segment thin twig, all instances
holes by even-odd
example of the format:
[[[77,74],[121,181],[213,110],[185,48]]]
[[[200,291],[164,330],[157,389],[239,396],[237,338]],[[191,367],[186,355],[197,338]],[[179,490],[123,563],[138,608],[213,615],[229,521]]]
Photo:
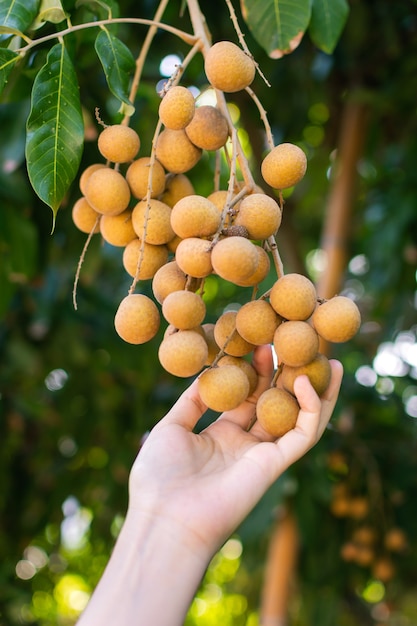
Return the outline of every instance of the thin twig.
[[[72,296],[73,294],[73,305],[75,310],[77,310],[77,298],[76,300],[77,288],[79,279],[82,265],[89,245],[92,238],[96,231],[97,225],[99,224],[101,217],[99,214],[89,234],[85,243],[78,262],[76,274],[74,280],[73,291]]]

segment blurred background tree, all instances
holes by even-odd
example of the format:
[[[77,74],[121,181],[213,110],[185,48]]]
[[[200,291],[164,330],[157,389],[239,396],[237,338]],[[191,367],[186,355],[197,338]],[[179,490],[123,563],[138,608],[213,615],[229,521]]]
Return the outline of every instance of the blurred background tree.
[[[303,271],[320,285],[333,268],[325,260],[342,258],[337,290],[355,299],[363,315],[362,330],[354,340],[331,351],[346,367],[343,388],[332,423],[319,445],[274,485],[239,530],[214,559],[188,617],[187,624],[258,625],[261,614],[275,624],[284,616],[292,626],[362,625],[409,625],[417,623],[416,579],[417,527],[413,506],[416,495],[417,340],[416,297],[417,237],[416,127],[417,59],[417,12],[414,0],[350,0],[348,19],[334,50],[325,52],[315,43],[313,26],[292,52],[278,59],[269,57],[270,42],[259,43],[252,32],[255,17],[234,6],[248,46],[272,87],[257,77],[254,88],[268,114],[275,142],[291,141],[304,147],[309,163],[306,178],[286,196],[283,223],[277,238],[286,271]],[[128,472],[144,435],[172,404],[190,380],[177,380],[163,371],[156,357],[160,337],[138,348],[122,342],[113,329],[114,312],[131,284],[121,264],[121,251],[93,237],[85,256],[77,291],[77,311],[71,300],[74,278],[86,237],[72,224],[71,207],[80,195],[76,179],[63,200],[51,235],[51,212],[30,187],[25,160],[26,123],[34,77],[46,60],[47,45],[37,47],[23,65],[11,74],[0,100],[0,253],[0,416],[1,442],[0,453],[0,625],[73,625],[100,576],[122,521],[126,506]],[[120,121],[119,103],[110,92],[94,48],[96,28],[74,32],[68,39],[80,87],[87,136],[79,172],[98,159],[95,107],[107,123]],[[172,70],[172,55],[181,61],[190,48],[173,35],[158,31],[147,58],[131,124],[140,133],[143,147],[149,146],[157,119],[158,85]],[[264,132],[257,109],[241,92],[228,99],[233,104],[242,139],[256,169],[265,149]],[[214,39],[237,40],[226,4],[217,1],[202,7]],[[288,573],[289,588],[274,588],[275,595],[285,598],[285,610],[267,604],[270,558],[273,548]],[[210,319],[216,319],[226,305],[245,301],[246,293],[220,282],[207,292]],[[104,5],[68,1],[62,3],[73,25],[108,15]],[[110,1],[113,16],[152,18],[156,8],[151,2]],[[111,28],[137,58],[146,30],[142,25],[117,24]],[[204,159],[190,174],[198,194],[211,191],[210,162]],[[169,2],[163,21],[189,31],[188,15],[177,2]],[[183,84],[201,89],[206,87],[202,64],[197,57],[185,72]],[[336,241],[329,241],[327,228],[335,207],[343,204]],[[61,27],[47,22],[40,31],[45,35]],[[342,186],[339,179],[348,167],[349,177]],[[2,33],[0,43],[6,49],[9,35]],[[36,12],[40,3],[25,4]]]

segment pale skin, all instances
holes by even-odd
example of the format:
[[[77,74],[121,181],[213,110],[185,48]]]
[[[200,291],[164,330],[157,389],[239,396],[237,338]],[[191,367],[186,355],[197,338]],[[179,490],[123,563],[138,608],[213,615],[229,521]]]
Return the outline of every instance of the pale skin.
[[[301,408],[295,428],[276,441],[271,438],[254,419],[256,398],[270,386],[273,370],[271,350],[267,345],[255,349],[253,363],[259,375],[259,383],[254,395],[235,410],[224,413],[198,435],[192,431],[206,409],[199,398],[196,381],[186,390],[165,417],[154,427],[137,456],[130,475],[128,512],[108,565],[86,609],[78,622],[78,626],[101,626],[105,623],[113,623],[119,626],[181,626],[206,569],[213,556],[244,519],[276,479],[319,441],[330,419],[339,393],[343,370],[339,361],[331,360],[332,376],[330,386],[320,400],[305,375],[295,380],[294,390]]]

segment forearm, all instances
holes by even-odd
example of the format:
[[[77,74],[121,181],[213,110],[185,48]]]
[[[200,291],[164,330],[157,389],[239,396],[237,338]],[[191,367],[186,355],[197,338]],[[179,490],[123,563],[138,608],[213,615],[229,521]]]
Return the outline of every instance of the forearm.
[[[158,519],[149,519],[129,512],[105,571],[86,609],[78,622],[78,626],[101,626],[106,623],[112,623],[118,626],[126,626],[159,624],[157,626],[181,626],[184,621],[187,611],[207,567],[209,558],[195,552],[188,542],[186,533],[180,528],[175,529],[170,525]]]

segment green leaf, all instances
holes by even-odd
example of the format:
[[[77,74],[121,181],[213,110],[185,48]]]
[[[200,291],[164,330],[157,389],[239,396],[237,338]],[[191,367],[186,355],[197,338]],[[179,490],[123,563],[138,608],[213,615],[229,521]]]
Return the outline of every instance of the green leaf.
[[[24,31],[31,25],[37,14],[41,0],[1,0],[0,5],[0,24]]]
[[[133,56],[130,51],[123,42],[113,35],[106,29],[102,29],[97,36],[95,43],[95,49],[102,65],[110,91],[123,105],[125,114],[133,115],[134,108],[128,97],[128,93],[130,78],[135,68],[135,61]]]
[[[58,43],[49,52],[46,63],[37,74],[33,87],[31,98],[31,110],[27,123],[26,158],[29,177],[34,190],[43,201],[52,208],[55,217],[60,204],[77,173],[83,149],[84,128],[77,79],[73,65],[63,43]]]
[[[309,29],[309,34],[314,44],[325,53],[330,54],[332,53],[338,41],[347,19],[349,11],[349,7],[346,0],[313,0],[312,13]]]
[[[0,95],[3,90],[7,82],[8,77],[13,69],[15,63],[19,60],[20,56],[11,50],[7,49],[0,48]]]
[[[308,26],[311,15],[311,5],[310,0],[241,0],[242,13],[246,23],[257,41],[265,50],[271,58],[280,58],[284,55],[292,52],[299,44]]]

